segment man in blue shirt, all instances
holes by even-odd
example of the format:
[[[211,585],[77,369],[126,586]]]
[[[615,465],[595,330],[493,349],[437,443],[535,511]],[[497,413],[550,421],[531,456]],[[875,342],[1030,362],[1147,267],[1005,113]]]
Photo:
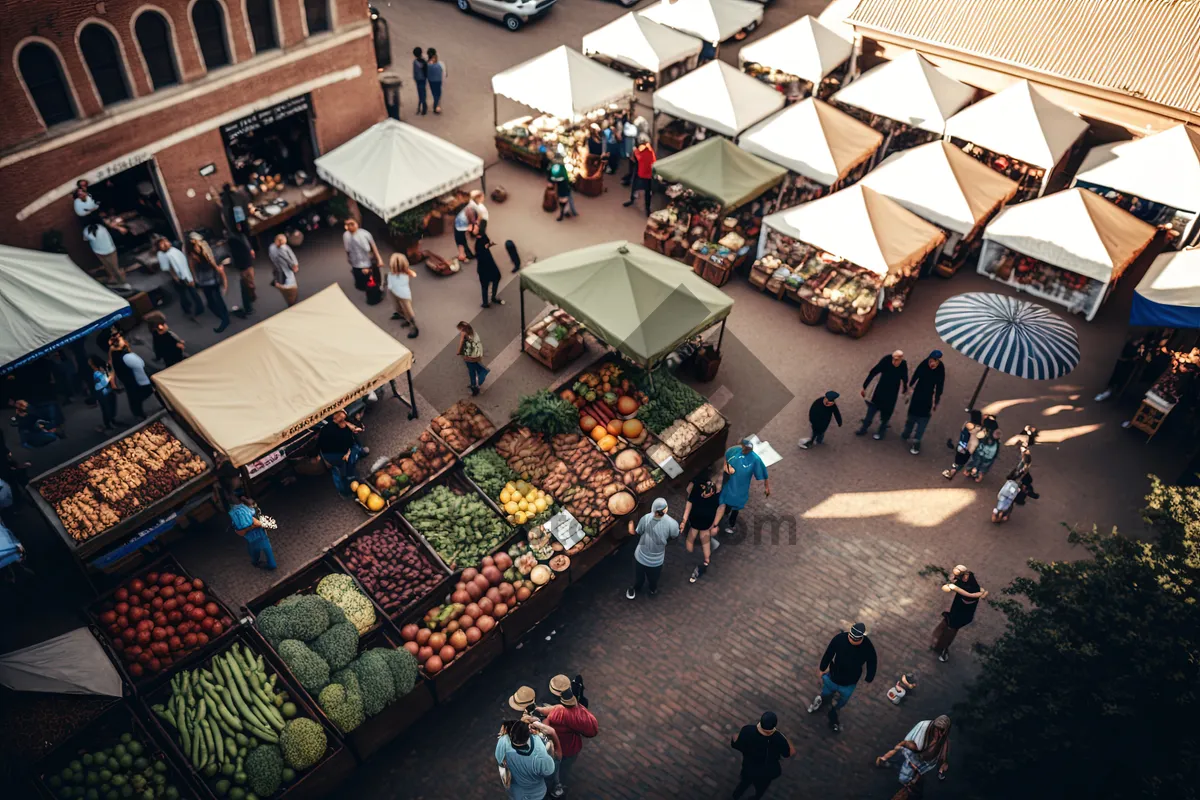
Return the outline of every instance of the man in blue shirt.
[[[765,496],[770,497],[770,485],[767,469],[761,458],[753,451],[753,441],[749,438],[743,438],[739,446],[732,447],[726,451],[724,468],[725,478],[721,493],[721,502],[729,512],[726,518],[726,533],[732,535],[738,514],[748,502],[751,482],[756,479],[763,481]]]
[[[254,501],[245,495],[244,491],[239,489],[235,493],[235,501],[228,512],[235,532],[246,541],[252,565],[274,571],[277,566],[269,539],[266,532],[262,527]],[[260,555],[265,555],[265,564],[260,563]]]

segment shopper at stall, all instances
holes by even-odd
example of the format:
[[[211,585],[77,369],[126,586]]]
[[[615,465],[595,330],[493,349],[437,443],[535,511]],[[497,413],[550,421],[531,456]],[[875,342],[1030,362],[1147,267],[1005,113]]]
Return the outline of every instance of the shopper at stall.
[[[178,290],[181,309],[188,318],[195,321],[204,308],[204,304],[196,287],[194,277],[189,265],[188,258],[165,237],[160,237],[155,243],[160,270],[170,275]]]
[[[1015,468],[1007,477],[997,495],[996,503],[992,511],[991,522],[999,524],[1005,522],[1010,518],[1014,505],[1024,505],[1027,499],[1037,499],[1041,496],[1034,490],[1032,474],[1028,471],[1020,472]]]
[[[651,512],[643,516],[635,525],[631,519],[628,524],[629,536],[638,535],[640,539],[634,553],[634,582],[625,595],[628,600],[635,599],[638,591],[648,584],[650,597],[657,594],[659,581],[665,560],[666,546],[670,539],[677,538],[680,534],[680,524],[667,515],[668,504],[666,500],[660,497],[652,501]]]
[[[808,712],[813,713],[821,707],[824,698],[837,694],[837,699],[829,710],[830,725],[835,732],[840,731],[842,726],[836,712],[846,705],[863,675],[864,665],[866,669],[866,683],[872,683],[878,666],[875,649],[866,634],[866,625],[857,621],[848,632],[841,632],[832,638],[820,661],[818,672],[822,685],[821,691],[807,708]]]
[[[227,237],[227,245],[230,251],[233,266],[239,271],[239,279],[242,307],[234,312],[242,319],[254,312],[253,305],[257,298],[254,268],[255,251],[248,237],[240,231],[235,230]]]
[[[626,113],[622,115],[622,156],[627,165],[626,174],[621,183],[625,186],[630,186],[636,174],[637,162],[633,156],[638,143],[639,135],[639,129]]]
[[[171,331],[164,316],[159,312],[150,312],[156,316],[147,315],[147,322],[151,328],[153,349],[157,360],[166,367],[170,367],[184,360],[187,356],[185,349],[186,343],[178,335]]]
[[[651,183],[653,175],[653,165],[656,161],[657,157],[648,136],[639,133],[637,146],[632,156],[636,162],[636,176],[632,183],[630,200],[622,205],[628,207],[633,206],[639,191],[643,192],[646,216],[650,215],[652,196]]]
[[[470,219],[469,204],[458,211],[455,217],[454,224],[454,240],[457,247],[458,260],[463,263],[474,258],[474,254],[469,250],[467,234],[472,230],[472,220]]]
[[[938,653],[938,660],[943,663],[948,661],[948,649],[959,631],[972,622],[980,600],[988,597],[988,592],[981,588],[973,572],[963,565],[956,565],[952,571],[950,581],[941,587],[943,592],[954,594],[950,611],[942,612],[942,619],[934,630],[931,649]]]
[[[550,183],[554,186],[557,198],[559,213],[555,221],[561,221],[564,217],[569,206],[570,216],[574,217],[578,216],[573,199],[573,195],[570,177],[565,165],[561,163],[554,163],[550,169]]]
[[[198,233],[192,233],[189,241],[188,263],[189,269],[194,278],[195,286],[202,291],[210,311],[217,316],[220,323],[218,327],[214,329],[214,333],[221,333],[228,328],[230,322],[228,309],[223,298],[228,286],[228,278],[223,265],[217,263],[207,242]]]
[[[350,218],[344,221],[343,245],[346,251],[356,290],[366,291],[373,267],[382,269],[383,261],[372,235],[360,226],[357,220]]]
[[[426,94],[427,72],[427,62],[420,47],[415,47],[413,51],[412,74],[418,100],[417,115],[426,115],[428,110]]]
[[[101,263],[112,285],[120,285],[126,283],[126,275],[119,265],[117,249],[110,232],[97,216],[93,215],[83,229],[83,238],[89,245],[94,254]]]
[[[914,455],[920,454],[921,441],[927,426],[940,401],[945,386],[945,367],[941,360],[943,355],[942,351],[936,349],[931,352],[926,360],[921,362],[913,372],[909,387],[911,391],[905,423],[901,435],[902,440],[908,442],[912,436],[910,452]]]
[[[770,482],[766,466],[753,448],[753,441],[749,438],[743,438],[739,445],[726,449],[723,468],[725,477],[720,496],[720,502],[727,510],[725,532],[732,535],[740,511],[748,504],[750,487],[753,480],[763,481],[765,497],[770,497]]]
[[[866,400],[867,410],[860,427],[854,434],[861,437],[866,434],[877,413],[881,419],[878,431],[872,436],[876,440],[883,439],[900,393],[908,394],[908,365],[901,350],[896,350],[891,354],[882,358],[869,372],[863,384],[860,394]],[[875,379],[878,379],[869,397],[867,392],[868,388]]]
[[[358,442],[357,435],[364,430],[350,422],[344,410],[337,410],[320,430],[317,439],[318,449],[324,462],[329,469],[336,489],[344,496],[351,496],[350,483],[355,477],[356,463],[362,455],[369,454],[369,449]]]
[[[49,445],[60,438],[65,438],[61,433],[62,420],[48,419],[45,413],[34,409],[27,400],[21,399],[14,404],[16,426],[21,445],[29,449],[37,448]]]
[[[435,114],[441,114],[442,110],[441,104],[442,86],[447,74],[446,66],[442,61],[434,48],[427,48],[426,76],[433,102]]]
[[[274,571],[277,566],[269,538],[263,527],[258,508],[252,499],[245,495],[244,490],[238,489],[235,493],[235,501],[228,512],[234,532],[246,542],[252,566]],[[265,557],[264,563],[260,563],[260,557]]]
[[[715,483],[705,472],[687,485],[687,499],[680,527],[681,533],[686,533],[685,545],[688,552],[693,552],[694,542],[699,537],[702,556],[701,563],[694,568],[689,580],[693,584],[705,574],[710,564],[711,552],[719,543],[713,535],[718,528],[726,507],[721,502],[720,493]]]
[[[460,336],[457,354],[461,356],[467,368],[470,382],[468,387],[473,395],[478,395],[483,384],[490,371],[482,365],[484,352],[481,338],[467,321],[460,321],[457,326]]]
[[[602,132],[605,145],[604,149],[606,174],[615,174],[624,159],[623,128],[624,130],[623,118],[624,112],[618,112],[610,124],[606,124]]]
[[[99,203],[94,199],[90,193],[89,182],[81,179],[77,183],[77,187],[73,194],[73,209],[77,217],[86,219],[98,211],[100,207]]]
[[[971,409],[968,413],[968,419],[963,425],[956,443],[947,439],[947,447],[954,449],[955,453],[951,466],[942,472],[943,476],[949,480],[953,479],[959,470],[963,468],[968,461],[977,441],[976,434],[982,429],[983,417],[981,410]]]
[[[481,287],[482,299],[481,307],[487,309],[491,304],[504,305],[504,301],[497,296],[501,274],[498,266],[491,251],[494,244],[486,235],[480,235],[476,241],[476,253],[477,273]]]
[[[569,684],[567,687],[556,692],[559,701],[556,705],[536,707],[536,711],[555,732],[560,745],[559,760],[551,789],[551,797],[560,797],[564,794],[569,775],[583,747],[585,738],[593,738],[599,734],[598,722],[589,710],[580,704]]]
[[[593,122],[589,127],[587,143],[587,156],[585,164],[585,174],[589,177],[595,176],[601,172],[604,166],[605,160],[606,145],[600,125]]]
[[[102,417],[102,424],[96,431],[103,433],[112,431],[119,425],[123,424],[116,418],[117,408],[117,402],[115,393],[112,387],[112,375],[108,364],[98,356],[92,355],[87,358],[92,372],[93,388]]]
[[[730,742],[732,748],[742,753],[742,762],[740,779],[732,794],[733,800],[738,800],[752,785],[755,791],[755,800],[763,799],[769,785],[782,774],[780,760],[794,756],[797,750],[777,728],[778,721],[776,713],[768,711],[763,713],[758,724],[743,726]]]
[[[298,284],[296,275],[299,270],[298,260],[294,252],[288,243],[286,235],[280,232],[274,238],[273,243],[269,246],[268,255],[272,265],[272,286],[278,289],[288,307],[295,305],[298,299]]]
[[[980,484],[997,457],[1001,443],[999,438],[1000,434],[995,417],[989,416],[983,420],[983,428],[976,436],[975,448],[966,463],[965,470],[965,475],[973,479]]]
[[[472,234],[478,237],[486,237],[489,217],[489,211],[486,205],[486,197],[483,191],[478,188],[470,191],[468,206],[472,224]]]
[[[840,396],[838,392],[830,390],[814,401],[810,406],[808,416],[811,428],[811,437],[799,440],[798,447],[807,450],[814,446],[823,444],[825,434],[831,421],[836,421],[838,428],[842,426],[843,420],[836,402]]]
[[[542,800],[547,794],[546,779],[554,775],[556,768],[555,760],[540,737],[531,735],[530,724],[523,720],[504,722],[500,729],[494,755],[510,800]]]
[[[900,768],[899,781],[907,790],[906,797],[913,798],[920,797],[923,793],[922,783],[924,775],[936,769],[940,780],[945,778],[948,767],[949,736],[952,724],[948,716],[941,715],[934,719],[920,722],[909,731],[905,738],[889,751],[875,760],[876,765],[880,767],[894,766]]]
[[[127,340],[119,334],[112,339],[110,347],[110,362],[124,387],[127,400],[131,412],[135,418],[145,420],[144,402],[154,394],[152,385],[146,369],[145,361],[132,350]]]
[[[1128,339],[1124,344],[1104,389],[1093,398],[1097,402],[1104,402],[1111,398],[1113,394],[1122,392],[1132,379],[1139,365],[1147,361],[1147,356],[1156,348],[1155,335],[1147,334]]]

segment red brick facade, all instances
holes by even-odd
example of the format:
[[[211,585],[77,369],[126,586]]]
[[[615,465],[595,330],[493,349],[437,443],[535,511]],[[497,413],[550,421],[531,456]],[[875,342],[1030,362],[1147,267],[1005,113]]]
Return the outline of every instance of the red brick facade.
[[[333,30],[305,37],[304,0],[271,0],[278,48],[256,55],[245,13],[245,0],[218,0],[224,10],[231,65],[206,72],[188,14],[193,0],[106,0],[99,2],[0,0],[4,22],[0,29],[0,105],[5,111],[0,131],[0,243],[37,248],[45,231],[59,229],[77,262],[90,265],[92,257],[79,237],[68,185],[111,164],[153,158],[180,230],[217,223],[216,207],[206,195],[229,179],[230,170],[219,126],[292,96],[311,94],[317,150],[326,153],[384,117],[365,0],[328,0]],[[16,69],[16,51],[30,41],[48,43],[58,52],[78,118],[46,129]],[[134,97],[106,108],[101,103],[82,56],[77,37],[84,24],[95,19],[118,36],[126,80]],[[133,31],[134,19],[149,8],[168,16],[173,32],[174,56],[180,83],[154,92]],[[214,163],[216,174],[201,178],[199,168]]]

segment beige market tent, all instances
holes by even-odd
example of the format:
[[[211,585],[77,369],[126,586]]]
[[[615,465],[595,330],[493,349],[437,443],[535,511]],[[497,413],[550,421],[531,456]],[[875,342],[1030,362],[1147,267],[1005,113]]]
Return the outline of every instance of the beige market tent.
[[[1023,80],[955,114],[946,124],[946,135],[977,145],[998,154],[1007,156],[1048,171],[1056,165],[1088,128],[1088,123],[1072,112],[1054,103],[1039,89],[1027,81]]]
[[[782,108],[785,102],[781,93],[752,77],[719,60],[714,60],[654,92],[652,98],[654,111],[663,113],[698,124],[713,132],[732,137]]]
[[[654,365],[690,337],[727,318],[734,300],[680,263],[640,245],[622,241],[612,241],[556,255],[521,270],[521,330],[525,330],[524,292],[527,288],[542,299],[567,311],[593,334],[628,357],[644,365]]]
[[[743,30],[761,23],[764,13],[763,4],[742,0],[660,0],[660,2],[640,12],[644,16],[663,25],[688,34],[715,45],[730,39]]]
[[[631,12],[584,36],[582,40],[582,52],[588,56],[599,55],[628,66],[647,71],[656,75],[676,64],[697,57],[702,49],[702,42],[694,37],[665,26],[643,15]]]
[[[793,172],[825,186],[832,186],[865,161],[873,157],[884,138],[882,134],[821,100],[810,97],[761,122],[742,133],[738,140],[739,146],[749,152],[785,167]]]
[[[914,267],[946,240],[943,232],[887,197],[859,183],[808,203],[764,217],[759,245],[759,258],[764,254],[767,230],[769,228],[842,258],[859,267],[881,275]]]
[[[311,297],[151,377],[168,407],[238,468],[270,452],[339,409],[409,371],[414,361],[411,352],[361,313],[336,284]],[[410,404],[415,416],[415,399],[409,375]]]
[[[922,218],[945,230],[966,236],[1001,206],[1015,195],[1018,184],[981,163],[946,141],[938,140],[893,155],[863,178],[861,184],[890,198]]]
[[[974,98],[975,89],[954,79],[938,70],[932,63],[915,51],[909,51],[895,60],[876,66],[833,95],[831,100],[900,122],[908,126],[939,134],[944,132],[946,121]]]
[[[635,91],[633,80],[588,58],[577,51],[565,46],[560,46],[548,52],[517,65],[492,77],[493,92],[529,107],[566,121],[577,121],[588,113],[614,103],[632,100]]]
[[[734,209],[754,199],[780,182],[788,174],[786,169],[744,151],[725,138],[716,137],[655,162],[654,173],[658,178],[671,183],[679,183],[700,194],[718,200],[725,209]]]
[[[850,58],[853,47],[852,42],[822,24],[810,15],[805,16],[767,36],[743,46],[739,52],[740,64],[755,63],[796,76],[817,85],[827,76]]]

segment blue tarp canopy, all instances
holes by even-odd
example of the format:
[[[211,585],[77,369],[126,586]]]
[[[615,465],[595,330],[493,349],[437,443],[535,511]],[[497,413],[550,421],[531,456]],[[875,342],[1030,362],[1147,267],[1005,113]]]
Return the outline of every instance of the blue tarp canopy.
[[[1200,328],[1200,249],[1195,248],[1181,251],[1164,253],[1156,258],[1135,290],[1131,311],[1130,324],[1135,326],[1181,328]]]

